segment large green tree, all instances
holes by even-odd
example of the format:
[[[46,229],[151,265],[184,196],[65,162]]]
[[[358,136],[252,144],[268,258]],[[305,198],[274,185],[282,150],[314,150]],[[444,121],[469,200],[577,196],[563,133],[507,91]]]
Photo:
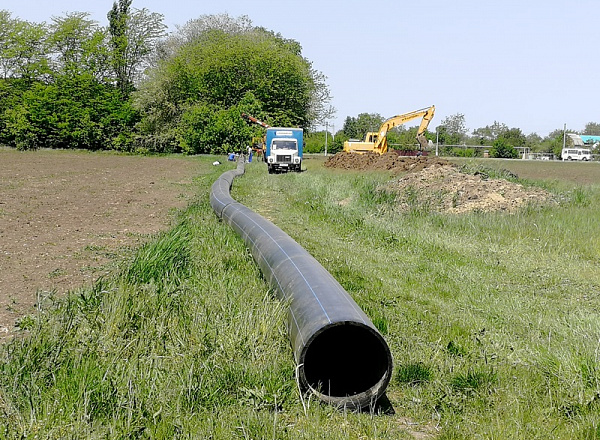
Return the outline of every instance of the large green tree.
[[[4,79],[22,79],[30,81],[43,79],[48,72],[48,58],[46,48],[47,27],[43,24],[34,24],[17,18],[13,18],[11,13],[6,10],[0,10],[0,77]]]
[[[504,131],[508,130],[508,126],[506,124],[496,121],[491,125],[487,125],[487,126],[475,129],[472,134],[478,145],[489,145],[495,141]]]
[[[595,122],[588,122],[586,125],[584,130],[582,134],[585,135],[600,136],[600,124]]]
[[[343,126],[343,131],[346,137],[350,139],[357,139],[364,140],[366,133],[371,132],[376,132],[379,128],[385,119],[384,117],[377,113],[361,113],[356,117],[347,116]]]
[[[53,22],[50,26],[50,33],[48,37],[48,49],[52,63],[52,70],[55,75],[67,74],[71,75],[90,74],[98,81],[105,81],[110,73],[109,51],[106,43],[107,35],[104,29],[95,21],[89,18],[89,13],[76,12],[60,17],[54,17]]]
[[[12,49],[5,48],[0,54],[5,77],[0,84],[0,141],[20,149],[51,148],[66,148],[101,149],[112,148],[129,149],[130,131],[137,119],[136,114],[128,101],[114,84],[107,30],[99,26],[97,22],[90,20],[88,13],[76,12],[53,18],[50,25],[33,25],[17,20],[9,20],[10,15],[0,13],[0,21],[9,25],[9,32],[2,37]],[[28,52],[21,47],[33,41],[40,50]]]
[[[253,128],[242,129],[245,123],[241,118],[241,112],[247,112],[271,125],[309,127],[316,121],[314,98],[325,85],[317,77],[309,61],[302,57],[300,44],[261,28],[252,27],[246,18],[237,21],[222,15],[204,17],[187,25],[161,45],[159,52],[162,57],[156,68],[148,71],[148,76],[134,96],[136,104],[144,116],[139,128],[146,136],[155,137],[170,132],[164,150],[174,147],[195,153],[213,152],[220,153],[239,148],[250,141]],[[232,128],[238,130],[239,137],[227,133]]]
[[[165,36],[166,27],[163,22],[163,16],[157,13],[153,13],[144,8],[140,10],[131,7],[132,0],[119,0],[114,2],[112,8],[107,15],[109,22],[108,32],[110,36],[111,60],[117,86],[126,98],[135,88],[136,83],[140,80],[146,68],[150,67],[153,60],[155,50],[161,38]]]
[[[518,158],[518,153],[513,146],[509,144],[507,140],[501,137],[495,140],[491,149],[490,152],[491,157],[498,158]]]
[[[46,52],[46,42],[47,30],[45,26],[33,24],[13,17],[9,11],[0,10],[0,144],[11,145],[14,141],[14,137],[7,128],[6,112],[14,108],[20,104],[24,92],[31,88],[34,83],[46,77],[49,71],[48,66],[48,58]]]
[[[509,128],[511,129],[504,130],[498,137],[503,139],[510,145],[514,148],[521,147],[525,147],[527,144],[527,137],[523,133],[521,129],[517,128]]]
[[[502,131],[494,142],[490,151],[491,157],[502,158],[518,158],[518,152],[517,147],[525,147],[527,143],[527,139],[520,129],[516,128],[510,128]]]
[[[460,113],[456,113],[456,114],[448,116],[442,120],[441,124],[437,127],[438,137],[440,144],[449,145],[457,145],[464,141],[468,130],[467,129],[464,115]]]
[[[307,129],[331,116],[330,98],[324,75],[314,69],[309,61],[302,56],[300,43],[264,29],[253,27],[248,19],[233,19],[224,14],[190,22],[165,40],[162,15],[132,8],[132,0],[116,0],[108,14],[109,26],[102,28],[84,12],[67,13],[64,17],[53,17],[50,25],[36,25],[13,18],[9,12],[0,10],[0,142],[21,148],[108,148],[131,149],[137,146],[156,151],[223,152],[246,144],[262,129],[247,124],[239,115],[244,111],[274,125],[299,126]],[[140,110],[145,117],[133,130]],[[133,101],[130,97],[143,84]],[[137,111],[130,106],[136,102]]]
[[[110,40],[111,48],[111,59],[116,79],[117,86],[125,96],[133,90],[133,83],[127,72],[127,54],[128,50],[127,25],[132,0],[119,0],[114,2],[112,8],[107,15],[109,23]]]

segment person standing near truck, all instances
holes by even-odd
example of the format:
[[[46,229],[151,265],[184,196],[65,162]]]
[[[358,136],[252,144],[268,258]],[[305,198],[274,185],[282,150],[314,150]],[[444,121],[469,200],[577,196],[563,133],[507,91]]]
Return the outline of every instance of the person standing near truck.
[[[253,151],[252,147],[248,146],[247,147],[248,159],[248,163],[251,163],[252,161]]]

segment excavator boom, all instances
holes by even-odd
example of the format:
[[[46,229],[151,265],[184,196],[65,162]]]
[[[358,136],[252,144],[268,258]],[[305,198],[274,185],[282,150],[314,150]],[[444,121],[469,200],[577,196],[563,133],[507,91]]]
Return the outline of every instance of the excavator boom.
[[[377,133],[368,132],[364,142],[347,141],[344,145],[344,151],[361,153],[370,152],[375,152],[382,155],[388,151],[387,136],[388,131],[395,127],[417,118],[421,117],[423,118],[420,124],[417,134],[417,139],[421,147],[424,148],[428,145],[424,133],[434,115],[435,110],[435,106],[425,108],[409,112],[391,117],[382,123]]]
[[[266,136],[264,135],[262,136],[256,136],[252,138],[252,146],[257,152],[257,154],[261,154],[264,161],[264,154],[266,147],[265,145],[266,141]],[[252,116],[242,112],[241,117],[247,121],[258,125],[266,129],[271,128],[271,126],[263,122]]]
[[[242,118],[246,119],[246,120],[261,126],[265,128],[270,128],[271,126],[249,115],[245,113],[243,113],[241,114]]]

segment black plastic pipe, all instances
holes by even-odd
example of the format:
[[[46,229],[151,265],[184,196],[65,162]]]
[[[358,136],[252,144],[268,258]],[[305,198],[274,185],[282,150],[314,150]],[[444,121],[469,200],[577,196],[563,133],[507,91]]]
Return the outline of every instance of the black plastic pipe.
[[[336,406],[352,409],[361,409],[373,406],[384,393],[392,375],[392,357],[389,347],[380,333],[351,297],[326,269],[303,248],[277,226],[233,199],[229,193],[234,178],[244,173],[244,159],[241,155],[237,168],[226,172],[215,181],[211,188],[210,201],[215,213],[226,222],[242,237],[267,280],[277,293],[279,298],[289,304],[288,319],[288,329],[295,359],[298,365],[298,377],[302,386],[323,401]]]

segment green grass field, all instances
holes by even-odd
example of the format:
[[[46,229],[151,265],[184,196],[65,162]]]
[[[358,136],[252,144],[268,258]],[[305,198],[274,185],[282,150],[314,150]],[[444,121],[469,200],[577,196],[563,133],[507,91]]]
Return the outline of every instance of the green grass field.
[[[207,200],[210,186],[226,166],[211,167],[214,157],[200,157],[204,171],[196,180],[198,200],[179,214],[177,224],[142,247],[111,276],[98,282],[92,289],[75,291],[65,299],[43,307],[40,314],[22,319],[23,336],[0,348],[0,438],[25,438],[404,439],[421,438],[452,439],[600,439],[600,184],[599,164],[552,163],[515,161],[489,161],[490,166],[509,169],[533,185],[539,185],[554,193],[560,204],[549,207],[528,207],[516,213],[437,214],[418,208],[404,214],[389,208],[395,201],[376,187],[392,177],[383,173],[342,172],[323,168],[323,158],[306,159],[307,172],[269,176],[263,163],[248,164],[246,174],[234,182],[232,196],[277,224],[316,257],[355,299],[386,338],[394,356],[394,376],[386,393],[393,410],[378,414],[342,412],[300,394],[294,376],[295,367],[285,329],[285,307],[275,299],[240,238],[214,215]]]

